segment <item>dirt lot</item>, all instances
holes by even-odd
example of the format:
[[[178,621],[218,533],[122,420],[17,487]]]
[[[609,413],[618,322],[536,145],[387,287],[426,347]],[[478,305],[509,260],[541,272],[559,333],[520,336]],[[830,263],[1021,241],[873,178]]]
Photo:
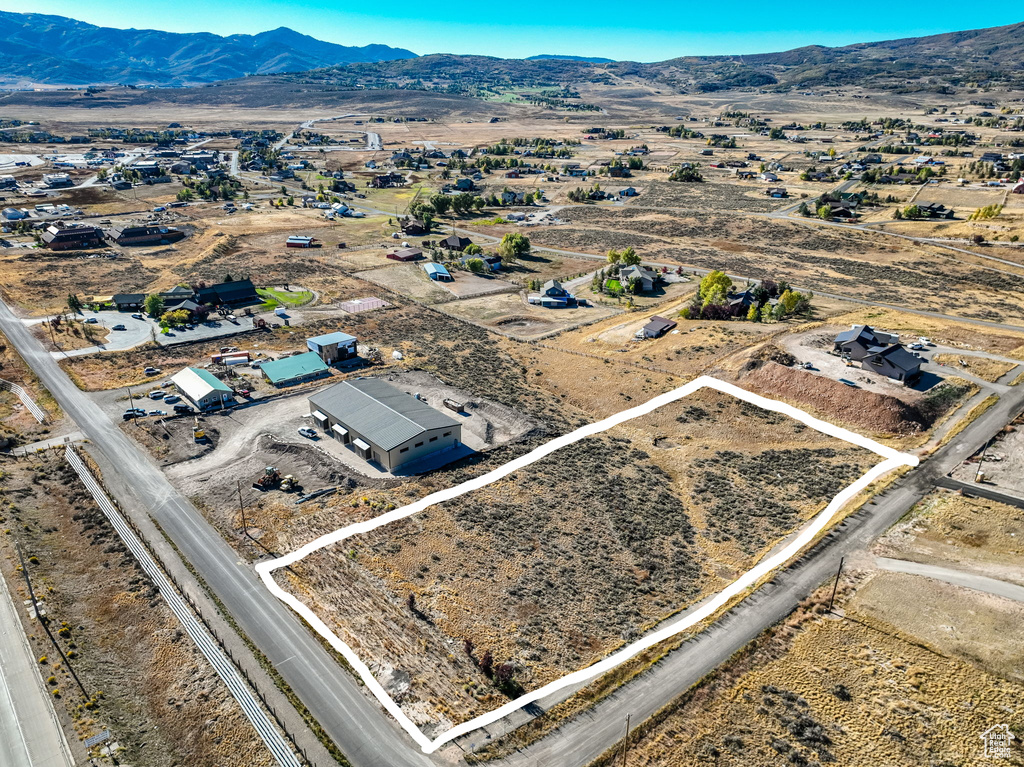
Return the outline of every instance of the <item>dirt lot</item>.
[[[1017,366],[1015,363],[955,354],[946,353],[933,355],[932,361],[972,375],[987,381],[993,382],[997,381]]]
[[[444,311],[465,320],[516,338],[529,339],[555,332],[582,323],[586,323],[615,314],[618,310],[608,306],[593,306],[559,309],[552,309],[528,304],[519,293],[514,293],[465,300],[445,305]]]
[[[1017,584],[1024,585],[1024,510],[980,498],[964,497],[951,492],[937,491],[919,503],[914,512],[891,529],[872,549],[873,554],[891,558],[947,567]]]
[[[983,454],[975,455],[955,470],[953,476],[964,481],[974,482],[979,470],[983,471],[987,482],[1024,494],[1024,418],[1018,418],[1013,424],[1006,427]]]
[[[42,595],[54,634],[71,666],[65,665],[36,622],[27,624],[28,635],[43,666],[59,717],[80,763],[87,760],[87,751],[80,741],[109,727],[123,751],[117,755],[121,763],[150,767],[248,765],[271,765],[273,760],[222,683],[184,632],[63,459],[52,455],[8,465],[3,491],[5,525],[18,531],[0,538],[0,572],[19,599],[28,599],[21,575],[15,571],[14,541],[25,547],[37,595]],[[84,700],[69,671],[76,673],[88,694]]]
[[[600,658],[681,608],[726,584],[875,461],[874,457],[785,419],[715,393],[703,392],[599,437],[590,438],[485,489],[312,555],[297,566],[287,585],[309,601],[371,665],[414,720],[432,730],[433,723],[462,721],[492,707],[521,687],[529,690]],[[492,683],[476,665],[485,651],[514,670],[512,681]],[[758,467],[769,460],[779,473],[768,483]],[[516,550],[515,559],[494,560],[495,550]],[[770,443],[771,451],[736,447]],[[474,656],[465,653],[464,639],[474,642]]]
[[[399,265],[356,273],[356,277],[381,286],[388,290],[426,304],[436,304],[453,300],[453,295],[436,282],[430,280],[419,264],[401,264]]]

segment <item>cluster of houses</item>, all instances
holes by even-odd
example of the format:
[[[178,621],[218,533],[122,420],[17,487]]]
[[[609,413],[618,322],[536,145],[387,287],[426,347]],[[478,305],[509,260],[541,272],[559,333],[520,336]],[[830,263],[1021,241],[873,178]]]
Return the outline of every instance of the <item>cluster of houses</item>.
[[[169,244],[182,239],[186,234],[177,228],[154,224],[127,225],[121,224],[104,229],[85,225],[64,225],[61,221],[47,226],[39,241],[46,249],[58,251],[81,250],[104,246],[105,242],[122,246]]]
[[[163,301],[164,309],[168,311],[182,309],[194,314],[221,309],[232,311],[251,306],[262,304],[263,300],[249,278],[217,283],[209,286],[201,285],[195,287],[177,286],[169,290],[158,294]],[[143,293],[124,293],[112,295],[111,302],[118,311],[137,311],[143,308],[147,295]]]
[[[907,384],[913,383],[920,375],[921,360],[900,343],[898,335],[879,331],[865,325],[854,325],[850,330],[842,332],[835,337],[833,344],[833,352],[852,363],[859,362],[863,369],[886,376],[891,379]]]

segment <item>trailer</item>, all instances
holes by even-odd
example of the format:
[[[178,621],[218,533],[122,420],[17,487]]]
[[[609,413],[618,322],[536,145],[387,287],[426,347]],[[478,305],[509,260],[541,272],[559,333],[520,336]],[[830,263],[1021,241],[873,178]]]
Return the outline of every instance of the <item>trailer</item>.
[[[449,398],[445,398],[442,404],[447,408],[457,413],[463,412],[466,403],[460,403],[454,400]]]

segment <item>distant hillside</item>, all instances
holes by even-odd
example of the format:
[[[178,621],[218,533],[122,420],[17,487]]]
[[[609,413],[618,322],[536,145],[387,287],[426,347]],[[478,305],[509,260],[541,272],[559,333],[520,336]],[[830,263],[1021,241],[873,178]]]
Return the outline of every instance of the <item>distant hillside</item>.
[[[589,57],[569,55],[549,54],[543,54],[528,57],[524,60],[528,61],[549,60],[559,60],[583,62],[594,63],[612,63],[614,59],[598,57]]]
[[[729,56],[688,56],[655,63],[612,61],[565,56],[536,56],[521,60],[439,54],[405,60],[346,65],[290,75],[297,81],[365,88],[390,87],[463,93],[487,98],[495,90],[542,86],[571,90],[584,84],[627,84],[638,81],[683,92],[724,90],[734,88],[786,89],[859,85],[890,90],[936,90],[997,85],[1024,86],[1024,22],[1008,26],[838,47],[810,46],[783,52]]]
[[[70,85],[118,83],[168,85],[204,83],[247,75],[306,70],[333,65],[416,57],[411,51],[380,45],[351,47],[324,42],[284,27],[255,35],[220,36],[207,33],[173,33],[151,30],[124,30],[95,26],[59,16],[0,12],[0,82],[10,85],[36,83]]]

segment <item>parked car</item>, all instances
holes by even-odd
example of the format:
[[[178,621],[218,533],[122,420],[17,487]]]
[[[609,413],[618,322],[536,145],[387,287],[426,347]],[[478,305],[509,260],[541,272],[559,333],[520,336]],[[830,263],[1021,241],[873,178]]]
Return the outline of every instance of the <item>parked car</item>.
[[[251,391],[248,389],[239,389],[236,393],[241,396],[247,398],[251,397]]]
[[[157,410],[151,410],[150,409],[149,414],[153,416],[162,416],[167,415],[167,412],[163,410],[155,409]]]
[[[98,319],[94,317],[90,317],[86,319],[85,318],[85,323],[88,324],[96,324],[98,323]]]
[[[159,374],[161,371],[161,369],[153,367],[145,367],[144,370],[144,375],[151,376]]]
[[[112,330],[117,331],[124,331],[126,330],[126,326],[122,324],[119,324],[112,327]]]
[[[318,437],[317,431],[309,427],[298,427],[298,433],[302,436],[310,439],[314,439]]]
[[[149,399],[158,400],[162,399],[166,396],[167,392],[163,390],[154,390],[148,394]]]
[[[919,343],[912,343],[914,344],[910,344],[908,348],[912,350],[922,350],[925,348],[923,344]]]
[[[141,314],[136,314],[138,313],[130,315],[132,318],[138,320],[144,320],[144,316]]]
[[[163,399],[165,403],[174,404],[172,403],[180,402],[181,398],[177,395],[172,394],[167,396]]]
[[[191,406],[183,404],[178,404],[173,407],[174,412],[180,414],[188,413],[192,413],[195,411]]]
[[[124,421],[130,420],[136,417],[145,417],[147,413],[146,409],[138,408],[130,408],[124,412],[122,417]]]

